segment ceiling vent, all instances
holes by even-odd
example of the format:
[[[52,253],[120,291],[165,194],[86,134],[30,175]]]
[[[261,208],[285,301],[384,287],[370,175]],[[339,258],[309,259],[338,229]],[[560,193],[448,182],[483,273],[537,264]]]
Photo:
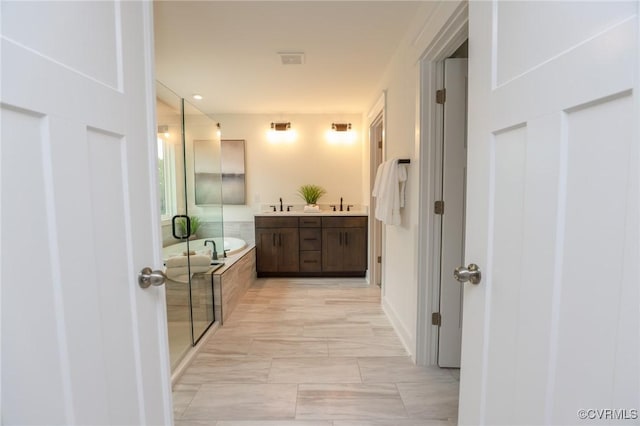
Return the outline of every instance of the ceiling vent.
[[[300,52],[278,52],[282,65],[299,65],[304,64],[304,53]]]

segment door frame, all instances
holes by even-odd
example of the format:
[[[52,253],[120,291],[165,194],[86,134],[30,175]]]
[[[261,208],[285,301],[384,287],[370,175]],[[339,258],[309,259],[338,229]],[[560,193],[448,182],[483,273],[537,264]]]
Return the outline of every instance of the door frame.
[[[440,288],[440,266],[441,218],[433,213],[433,204],[442,196],[442,164],[443,156],[441,139],[443,135],[443,107],[435,102],[436,91],[444,85],[443,61],[455,52],[458,47],[468,38],[468,3],[463,2],[455,11],[421,56],[419,62],[420,79],[418,96],[420,129],[419,180],[418,257],[417,319],[416,336],[416,364],[421,365],[437,365],[438,347],[438,327],[431,325],[431,312],[439,312]]]
[[[367,122],[369,149],[369,216],[368,222],[370,239],[369,246],[369,258],[368,279],[369,285],[376,285],[377,281],[381,283],[381,294],[384,295],[384,285],[383,281],[384,273],[384,261],[377,265],[377,256],[380,255],[384,260],[385,252],[385,232],[381,222],[376,219],[374,213],[374,197],[371,195],[375,180],[378,165],[385,160],[386,154],[386,132],[384,128],[387,120],[386,113],[386,91],[385,89],[367,115]],[[378,150],[373,130],[380,122],[382,125],[382,147],[381,158],[378,154]],[[379,255],[377,248],[380,247]]]

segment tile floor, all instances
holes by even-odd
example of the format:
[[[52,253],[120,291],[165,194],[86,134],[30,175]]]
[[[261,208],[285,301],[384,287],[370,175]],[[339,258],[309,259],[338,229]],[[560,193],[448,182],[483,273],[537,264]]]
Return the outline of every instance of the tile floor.
[[[258,279],[228,320],[206,344],[174,387],[174,413],[176,426],[446,426],[456,424],[459,371],[434,368],[425,369],[413,365],[380,306],[380,290],[376,287],[370,287],[361,279]]]

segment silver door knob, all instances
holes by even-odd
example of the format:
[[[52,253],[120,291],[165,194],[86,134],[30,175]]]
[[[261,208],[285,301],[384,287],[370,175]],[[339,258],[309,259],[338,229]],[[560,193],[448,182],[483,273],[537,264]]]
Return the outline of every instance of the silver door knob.
[[[157,286],[164,284],[167,277],[162,271],[158,270],[154,271],[148,267],[144,267],[140,272],[138,278],[138,282],[141,288],[145,289],[149,287],[150,285]]]
[[[476,264],[469,264],[467,268],[463,266],[458,267],[454,271],[454,276],[456,280],[463,283],[468,281],[474,284],[480,283],[481,279],[481,272],[479,268]]]

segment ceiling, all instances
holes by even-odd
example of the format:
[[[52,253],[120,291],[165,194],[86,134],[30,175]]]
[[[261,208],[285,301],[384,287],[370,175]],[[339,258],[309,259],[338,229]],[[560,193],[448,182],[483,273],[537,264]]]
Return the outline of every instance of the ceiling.
[[[324,1],[158,1],[154,2],[156,70],[157,79],[194,104],[205,113],[359,113],[366,112],[391,58],[420,7],[429,2],[415,1]],[[303,65],[282,65],[278,52],[304,52]],[[190,98],[193,93],[200,93],[204,98],[198,102]]]

